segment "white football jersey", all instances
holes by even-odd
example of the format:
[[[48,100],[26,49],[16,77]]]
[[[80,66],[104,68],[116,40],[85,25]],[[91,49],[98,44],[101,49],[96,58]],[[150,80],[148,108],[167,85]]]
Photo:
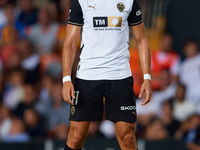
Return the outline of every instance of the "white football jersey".
[[[192,101],[197,105],[198,103],[199,105],[200,97],[200,91],[199,93],[200,85],[200,54],[199,54],[192,58],[186,58],[182,64],[181,65],[179,69],[179,76],[181,83],[182,83],[187,87],[186,90],[186,94],[185,96],[187,100]]]
[[[142,23],[141,15],[141,11],[138,2],[135,0],[73,0],[70,10],[70,15],[68,23],[72,25],[82,26],[82,33],[81,50],[80,61],[77,70],[77,78],[88,80],[110,80],[123,79],[131,76],[131,71],[129,61],[129,26],[133,26]]]

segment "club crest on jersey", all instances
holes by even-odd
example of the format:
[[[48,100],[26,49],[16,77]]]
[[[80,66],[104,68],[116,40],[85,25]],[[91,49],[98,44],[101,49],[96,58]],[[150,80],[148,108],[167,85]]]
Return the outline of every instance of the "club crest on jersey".
[[[118,2],[117,7],[120,12],[123,12],[125,8],[124,4],[123,3],[119,3]]]
[[[75,111],[75,107],[73,105],[71,108],[71,114],[74,115]]]

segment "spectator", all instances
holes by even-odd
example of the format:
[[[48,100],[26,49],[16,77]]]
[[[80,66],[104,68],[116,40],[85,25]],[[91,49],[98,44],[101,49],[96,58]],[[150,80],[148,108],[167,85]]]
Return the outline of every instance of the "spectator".
[[[108,120],[103,120],[105,121],[102,121],[99,127],[100,131],[106,138],[111,139],[115,137],[116,136],[115,133],[115,128],[114,123]]]
[[[34,108],[36,101],[36,91],[34,86],[30,84],[26,84],[23,86],[24,92],[24,97],[23,99],[18,105],[14,111],[15,116],[22,118],[23,118],[24,112],[26,109],[30,108]]]
[[[173,40],[171,36],[172,35],[166,34],[165,33],[161,39],[161,42],[160,49],[152,52],[152,69],[151,67],[152,75],[152,88],[155,90],[159,89],[160,85],[160,82],[159,77],[163,69],[169,69],[170,73],[172,76],[172,80],[177,80],[178,74],[179,58],[178,54],[174,51],[172,49]]]
[[[26,128],[26,130],[31,137],[34,138],[44,138],[46,135],[45,129],[41,118],[37,112],[38,111],[33,110],[35,109],[30,108],[28,110],[27,108],[24,112],[24,120]]]
[[[15,57],[12,56],[16,56],[19,57],[18,52],[18,47],[19,35],[17,30],[13,28],[11,28],[11,29],[9,32],[5,32],[5,34],[9,34],[4,37],[8,37],[9,41],[8,44],[2,46],[1,49],[0,53],[2,64],[3,67],[5,71],[9,70],[12,65],[14,61],[10,61]],[[10,37],[11,34],[9,33],[12,33],[12,36]]]
[[[191,150],[200,150],[200,146],[196,144],[199,143],[200,139],[200,119],[199,115],[193,115],[191,120],[190,121],[190,129],[186,137],[186,139],[187,147]]]
[[[21,13],[19,15],[18,21],[22,23],[26,26],[30,26],[35,24],[37,21],[37,9],[34,8],[33,4],[33,0],[21,0],[20,3],[20,7]]]
[[[89,130],[88,133],[88,139],[92,139],[105,137],[103,135],[99,130],[99,128],[101,121],[92,121],[90,124]]]
[[[199,142],[200,140],[200,133],[199,135],[200,131],[200,128],[191,130],[190,131],[187,136],[188,141],[185,142],[187,142],[186,146],[187,144],[188,149],[193,150],[200,150]]]
[[[175,132],[179,129],[180,123],[180,122],[173,118],[173,108],[172,101],[165,101],[164,103],[163,101],[162,108],[163,112],[161,117],[161,121],[164,126],[168,132],[168,134],[170,137],[174,137]]]
[[[10,133],[12,122],[11,118],[11,114],[9,110],[4,105],[0,105],[0,139],[4,138],[6,136]]]
[[[50,2],[46,3],[46,6],[49,12],[51,17],[52,17],[52,22],[57,22],[58,20],[58,11],[56,6],[56,2],[52,1],[48,1]]]
[[[39,99],[40,97],[40,101],[48,101],[50,99],[53,92],[54,88],[55,79],[52,77],[48,75],[45,75],[44,77],[43,75],[42,84],[43,89],[41,91]]]
[[[12,124],[10,133],[9,134],[9,135],[3,137],[2,140],[4,142],[26,142],[30,140],[30,136],[25,132],[25,127],[23,121],[20,119],[16,118],[12,120]]]
[[[50,108],[47,108],[47,112],[46,110],[47,116],[46,124],[48,125],[49,129],[53,131],[57,129],[60,125],[65,124],[63,125],[69,126],[69,121],[70,105],[67,103],[63,101],[62,94],[62,84],[60,83],[56,83],[54,86],[54,90],[52,94],[52,98],[51,103],[52,101]]]
[[[47,110],[48,112],[47,108],[49,108],[51,104],[51,96],[55,88],[54,86],[55,82],[55,79],[53,77],[45,75],[44,77],[43,75],[42,82],[42,90],[41,88],[39,96],[39,100],[36,104],[36,109],[41,115],[45,117],[47,114]]]
[[[155,15],[152,19],[151,25],[150,28],[147,28],[147,33],[150,45],[150,48],[153,50],[158,50],[160,47],[161,43],[161,39],[165,33],[166,26],[167,24],[167,20],[164,16],[160,15],[156,16]],[[144,0],[141,1],[145,1],[147,9],[145,10],[144,11],[147,13],[145,14],[147,18],[145,19],[147,19],[149,14],[148,11],[149,9],[148,8],[149,6],[148,1]],[[143,13],[143,9],[142,11]]]
[[[57,76],[57,71],[58,71],[58,74],[60,74],[60,72],[63,72],[59,69],[63,66],[61,66],[62,58],[61,60],[61,55],[57,53],[49,53],[51,54],[47,54],[40,56],[40,66],[41,74],[50,73],[49,75],[53,75],[53,77],[55,73]],[[54,66],[57,68],[52,69],[51,66],[55,67]],[[56,67],[57,65],[58,67],[58,68]],[[56,71],[54,69],[58,70]]]
[[[186,100],[185,99],[185,93],[186,89],[184,85],[180,84],[177,87],[177,88],[174,104],[174,116],[177,120],[181,121],[185,121],[189,116],[195,113],[196,113],[197,110],[195,104]]]
[[[61,125],[60,125],[55,129],[54,133],[55,139],[60,140],[66,140],[68,136],[69,128],[70,127],[63,124]]]
[[[39,77],[39,66],[40,60],[39,56],[35,53],[34,48],[34,47],[31,42],[25,39],[19,42],[19,51],[22,58],[21,67],[26,71],[25,76],[25,81],[26,83],[30,83],[34,84],[38,81]]]
[[[28,30],[28,36],[33,43],[36,47],[38,53],[40,54],[44,54],[51,53],[53,48],[53,46],[56,36],[58,29],[58,24],[53,22],[52,23],[52,18],[53,19],[49,10],[47,6],[44,6],[40,8],[38,15],[38,23],[33,26],[31,26]]]
[[[24,90],[22,84],[23,86],[23,72],[18,70],[17,71],[13,71],[10,75],[9,78],[9,82],[11,82],[7,85],[6,86],[5,93],[3,99],[3,104],[11,110],[14,110],[21,101],[23,99],[24,95]]]
[[[199,115],[195,114],[193,115],[191,115],[187,120],[183,122],[180,128],[176,133],[175,135],[175,139],[184,139],[186,141],[187,145],[190,150],[199,150],[200,148],[200,146],[197,145],[197,141],[198,143],[200,139],[200,133],[199,135],[200,127],[199,129],[200,125],[200,119]]]
[[[7,18],[5,14],[5,7],[8,5],[13,4],[13,1],[15,0],[1,0],[0,3],[0,28],[3,24],[4,26],[7,22]]]
[[[1,43],[4,44],[10,44],[10,43],[12,40],[12,30],[15,29],[18,31],[20,37],[24,37],[25,35],[25,28],[24,24],[20,23],[21,22],[16,21],[16,16],[14,14],[14,6],[10,5],[7,5],[5,8],[5,13],[7,20],[7,22],[1,26],[0,25],[1,34],[0,32]]]
[[[61,16],[60,21],[61,19],[61,25],[59,27],[56,39],[56,41],[57,42],[54,44],[58,46],[60,50],[59,50],[61,54],[63,48],[63,44],[65,40],[66,36],[66,26],[68,21],[69,15],[69,11],[71,4],[71,0],[61,0],[60,7],[62,14],[59,16]],[[80,49],[80,38],[79,41],[77,45],[77,48]]]
[[[11,54],[10,58],[7,63],[7,67],[8,71],[13,70],[15,70],[17,67],[17,69],[21,69],[21,57],[19,53],[17,52],[15,52]]]
[[[168,136],[167,130],[165,129],[163,124],[162,123],[159,119],[153,118],[155,119],[152,119],[150,123],[147,127],[145,133],[145,138],[148,140],[163,140],[167,138]]]
[[[5,11],[3,7],[4,7],[4,5],[9,1],[7,0],[1,0],[0,3],[0,26],[4,25],[7,21],[7,19],[5,15]]]
[[[67,24],[69,16],[69,12],[70,14],[69,10],[71,5],[72,0],[60,0],[60,6],[59,6],[62,13],[61,23],[63,23]]]
[[[188,40],[184,45],[184,52],[186,56],[186,58],[181,65],[180,69],[179,70],[179,75],[181,83],[182,83],[187,87],[185,96],[186,100],[192,102],[196,104],[194,105],[199,105],[200,99],[200,91],[199,93],[200,85],[200,76],[199,78],[200,71],[199,67],[200,69],[200,55],[198,52],[198,45],[196,41],[194,40]]]
[[[171,76],[169,70],[163,69],[160,75],[160,91],[154,91],[151,98],[151,102],[144,106],[141,105],[141,99],[138,99],[136,102],[138,119],[138,123],[140,123],[144,125],[144,126],[148,125],[149,122],[152,116],[155,116],[160,117],[161,113],[162,115],[162,111],[161,107],[163,102],[169,99],[174,97],[176,92],[176,87],[177,87],[176,83],[171,81]]]

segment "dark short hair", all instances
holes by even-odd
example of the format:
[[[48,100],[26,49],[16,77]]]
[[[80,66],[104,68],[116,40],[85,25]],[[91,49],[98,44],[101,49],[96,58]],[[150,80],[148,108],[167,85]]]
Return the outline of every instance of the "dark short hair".
[[[167,100],[162,103],[162,106],[167,105],[169,105],[173,111],[173,104],[174,98],[171,98]]]
[[[184,89],[185,92],[186,90],[186,86],[183,84],[179,82],[177,86],[178,89],[180,87]]]
[[[198,47],[198,40],[194,38],[190,38],[186,39],[183,43],[183,46],[184,48],[187,44],[192,43],[196,44]]]

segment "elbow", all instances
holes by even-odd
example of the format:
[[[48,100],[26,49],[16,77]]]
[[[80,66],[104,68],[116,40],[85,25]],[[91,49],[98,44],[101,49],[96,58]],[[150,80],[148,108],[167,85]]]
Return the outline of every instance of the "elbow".
[[[141,39],[137,41],[136,40],[137,47],[142,47],[140,46],[144,47],[145,46],[147,48],[151,47],[149,45],[148,39],[146,38],[142,38],[144,39]]]
[[[147,35],[146,37],[146,33],[143,37],[142,35],[141,37],[136,39],[136,43],[139,45],[146,44],[150,43],[148,41]]]
[[[72,50],[76,50],[77,46],[77,43],[70,41],[66,39],[64,43],[64,49]]]

